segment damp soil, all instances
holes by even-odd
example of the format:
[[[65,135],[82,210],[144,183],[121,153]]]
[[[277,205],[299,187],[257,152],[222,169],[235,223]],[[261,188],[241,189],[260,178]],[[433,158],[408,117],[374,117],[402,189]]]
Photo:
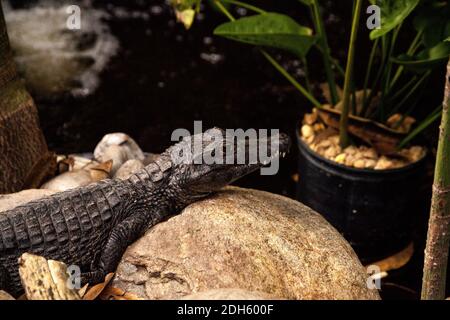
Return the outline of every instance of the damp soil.
[[[219,13],[206,6],[201,19],[196,21],[191,30],[185,31],[182,25],[176,23],[173,14],[164,0],[145,1],[141,0],[98,0],[93,2],[93,6],[112,14],[107,24],[120,43],[120,49],[102,73],[99,87],[94,93],[85,97],[74,97],[70,95],[50,99],[34,94],[38,107],[42,126],[50,148],[59,153],[75,153],[91,151],[104,134],[112,132],[125,132],[131,135],[145,151],[156,153],[161,152],[171,144],[170,138],[172,131],[178,128],[185,128],[193,132],[194,120],[202,120],[204,129],[215,126],[226,128],[275,128],[290,135],[293,142],[290,155],[282,161],[279,174],[271,176],[250,175],[237,183],[241,186],[265,190],[294,198],[296,185],[292,177],[297,171],[295,136],[296,124],[311,107],[310,103],[300,96],[265,60],[254,48],[212,36],[212,31],[219,23],[227,21]],[[417,298],[420,286],[426,218],[425,212],[418,222],[416,253],[409,264],[389,277],[390,285],[381,291],[382,296],[390,299]],[[339,1],[324,1],[327,28],[334,31],[329,43],[337,58],[345,62],[346,33],[350,23],[348,6]],[[260,0],[261,7],[291,14],[295,18],[307,25],[306,10],[298,10],[298,3],[293,1]],[[117,7],[132,11],[145,11],[151,13],[148,19],[126,17],[114,18]],[[302,70],[297,60],[275,53],[285,66],[301,78]],[[320,61],[311,60],[310,71],[316,84],[325,81]],[[361,51],[367,52],[368,44],[363,42]],[[234,11],[237,16],[246,15],[244,11]],[[439,78],[430,86],[439,87]],[[366,57],[360,55],[361,60],[366,61]],[[411,288],[405,291],[402,286]],[[430,96],[437,95],[431,91]]]

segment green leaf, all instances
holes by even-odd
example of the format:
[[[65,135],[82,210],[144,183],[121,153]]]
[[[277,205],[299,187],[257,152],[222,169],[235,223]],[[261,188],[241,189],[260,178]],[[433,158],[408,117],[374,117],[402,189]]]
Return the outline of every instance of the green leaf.
[[[237,41],[249,44],[283,49],[293,53],[301,57],[305,57],[309,50],[316,40],[312,33],[311,29],[300,25],[288,16],[276,13],[266,13],[242,18],[231,22],[225,23],[219,26],[214,30],[214,34],[220,36]]]
[[[423,36],[423,44],[427,47],[433,47],[443,40],[450,36],[450,6],[444,2],[437,2],[437,1],[425,6],[421,7],[418,14],[414,20],[414,26],[418,32],[422,32]]]
[[[450,42],[443,41],[431,48],[427,48],[419,53],[414,57],[404,54],[401,55],[396,58],[392,58],[391,61],[400,65],[401,65],[410,70],[418,72],[422,72],[430,69],[444,62],[449,59],[450,53]]]
[[[403,22],[410,14],[416,7],[419,4],[420,0],[384,0],[382,1],[371,1],[371,3],[376,4],[380,7],[381,11],[381,28],[372,30],[370,34],[371,41],[388,33]]]
[[[311,6],[315,0],[297,0],[307,6]]]

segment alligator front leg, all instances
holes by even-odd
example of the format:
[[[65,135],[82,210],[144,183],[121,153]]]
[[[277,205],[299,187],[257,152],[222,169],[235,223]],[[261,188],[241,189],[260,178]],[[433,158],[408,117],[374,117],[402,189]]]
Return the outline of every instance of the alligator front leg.
[[[0,290],[5,290],[7,286],[8,280],[8,274],[6,268],[1,265],[0,266]]]
[[[101,254],[100,260],[97,266],[89,272],[82,275],[82,284],[88,283],[93,284],[103,282],[107,274],[115,271],[127,247],[139,238],[150,226],[155,224],[158,216],[147,212],[143,213],[139,213],[136,213],[126,219],[114,228]]]

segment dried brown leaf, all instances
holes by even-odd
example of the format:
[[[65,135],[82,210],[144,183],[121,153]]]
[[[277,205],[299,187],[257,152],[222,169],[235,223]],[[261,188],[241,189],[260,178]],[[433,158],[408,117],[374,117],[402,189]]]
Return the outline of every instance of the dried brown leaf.
[[[406,248],[390,257],[384,259],[370,264],[373,265],[377,265],[380,269],[381,272],[385,272],[398,269],[402,267],[407,264],[410,260],[414,252],[414,247],[413,243],[410,243]]]
[[[78,293],[82,299],[84,297],[86,293],[89,286],[89,284],[85,284],[81,289],[79,289]]]
[[[140,300],[142,299],[132,293],[126,292],[119,288],[108,286],[102,293],[99,297],[100,299],[105,300]]]
[[[109,283],[112,279],[114,275],[114,273],[110,273],[105,277],[105,281],[96,285],[95,285],[88,290],[83,297],[83,300],[94,300],[102,293],[105,288]]]
[[[401,133],[393,130],[382,124],[366,119],[350,115],[349,117],[348,132],[352,135],[360,139],[369,145],[375,148],[379,154],[388,155],[396,152],[398,143],[405,136]],[[334,109],[322,108],[318,110],[318,114],[321,120],[328,126],[339,130],[340,112]]]

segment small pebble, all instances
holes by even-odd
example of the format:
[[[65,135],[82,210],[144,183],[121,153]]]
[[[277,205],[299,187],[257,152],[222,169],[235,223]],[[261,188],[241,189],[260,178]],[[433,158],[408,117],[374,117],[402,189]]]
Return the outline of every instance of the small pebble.
[[[359,159],[355,161],[353,165],[356,168],[361,169],[365,168],[365,161],[363,159]]]
[[[310,137],[314,135],[314,131],[312,127],[311,126],[306,124],[307,125],[303,125],[301,129],[302,136],[306,138]]]
[[[415,162],[419,160],[424,157],[425,153],[424,148],[423,148],[419,146],[414,146],[409,149],[409,155],[408,159],[412,162]]]
[[[373,168],[376,170],[382,170],[389,169],[393,167],[393,165],[392,161],[391,161],[384,156],[382,156],[378,161],[375,167]]]
[[[333,135],[335,136],[330,136],[328,139],[331,143],[335,145],[339,145],[339,136],[337,135]]]
[[[376,160],[372,159],[367,159],[365,162],[365,168],[368,169],[372,169],[376,166],[377,162]]]
[[[365,150],[360,154],[365,158],[372,159],[377,159],[378,157],[378,155],[376,151],[372,148],[369,148]]]
[[[334,160],[335,161],[338,163],[343,164],[345,164],[346,159],[347,155],[344,153],[342,153],[337,156],[336,157]]]
[[[357,148],[354,146],[350,146],[346,148],[345,148],[344,152],[349,155],[355,155],[357,151]]]
[[[312,113],[308,114],[305,114],[304,119],[305,124],[309,125],[313,125],[317,120],[317,113]]]
[[[346,154],[345,165],[351,167],[355,166],[354,165],[355,160],[354,156]]]
[[[324,153],[324,155],[325,157],[330,159],[336,157],[340,152],[340,148],[337,146],[330,146]]]
[[[140,170],[144,167],[143,163],[139,160],[135,159],[131,159],[131,160],[126,161],[117,171],[114,177],[115,178],[123,180],[127,179],[133,174]]]
[[[321,131],[325,129],[325,126],[321,123],[315,123],[313,126],[314,131],[317,132]]]
[[[314,134],[313,136],[311,136],[305,139],[305,140],[307,144],[311,144],[315,139],[315,138]]]

